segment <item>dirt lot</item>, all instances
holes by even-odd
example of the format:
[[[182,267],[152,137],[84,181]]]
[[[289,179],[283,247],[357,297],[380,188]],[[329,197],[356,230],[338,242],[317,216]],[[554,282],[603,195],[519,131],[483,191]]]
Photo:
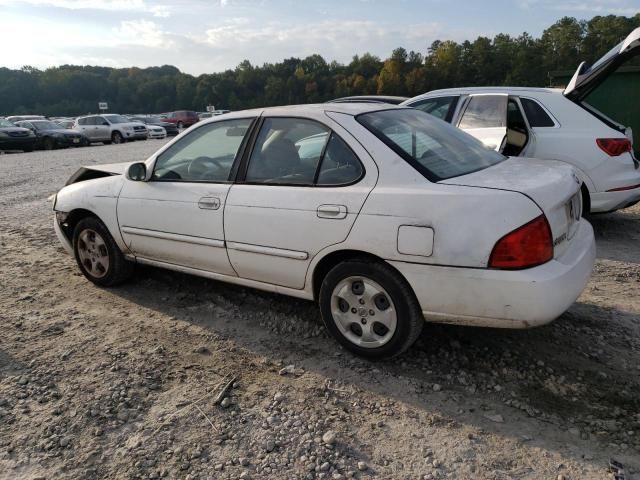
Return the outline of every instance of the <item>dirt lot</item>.
[[[74,150],[0,156],[0,479],[166,478],[193,479],[375,478],[388,479],[609,479],[608,462],[613,457],[627,466],[627,479],[640,476],[640,207],[594,219],[599,259],[591,282],[578,302],[552,325],[529,331],[503,331],[428,325],[415,348],[394,361],[373,364],[344,352],[325,332],[314,304],[160,270],[140,267],[135,281],[117,289],[101,290],[86,281],[56,241],[47,199],[79,165],[143,159],[162,143],[150,141],[126,145],[101,146]],[[216,395],[233,375],[237,378],[221,406],[215,403]]]

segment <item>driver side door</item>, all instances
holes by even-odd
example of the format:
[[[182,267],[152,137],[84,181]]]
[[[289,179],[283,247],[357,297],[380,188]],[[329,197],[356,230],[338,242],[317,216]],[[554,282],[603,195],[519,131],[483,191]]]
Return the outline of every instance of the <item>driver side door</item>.
[[[254,119],[246,118],[222,121],[203,125],[171,144],[158,155],[152,165],[146,164],[152,171],[147,177],[147,181],[126,180],[120,194],[117,207],[118,220],[122,236],[127,246],[137,258],[183,266],[200,270],[235,276],[226,252],[223,225],[224,207],[231,184],[233,166],[245,143],[245,139]]]

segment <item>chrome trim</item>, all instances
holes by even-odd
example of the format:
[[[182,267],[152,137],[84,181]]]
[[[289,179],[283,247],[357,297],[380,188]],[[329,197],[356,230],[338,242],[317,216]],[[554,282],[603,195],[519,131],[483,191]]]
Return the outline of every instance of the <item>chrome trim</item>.
[[[123,226],[121,229],[122,233],[139,236],[154,238],[192,244],[221,248],[225,248],[225,242],[221,240],[177,234],[145,229],[141,229],[133,227]]]
[[[136,262],[142,264],[165,268],[171,270],[194,275],[219,281],[226,282],[243,286],[262,290],[308,300],[313,300],[313,295],[310,291],[302,289],[296,289],[257,281],[203,270],[178,265],[136,256]]]
[[[307,260],[309,256],[308,252],[303,252],[263,246],[240,243],[232,242],[227,242],[227,248],[231,250],[274,256],[298,260]]]

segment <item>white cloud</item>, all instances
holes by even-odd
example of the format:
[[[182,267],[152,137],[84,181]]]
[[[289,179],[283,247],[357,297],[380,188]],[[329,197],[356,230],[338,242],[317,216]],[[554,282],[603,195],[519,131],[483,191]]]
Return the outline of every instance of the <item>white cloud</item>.
[[[145,0],[0,0],[0,5],[9,5],[14,6],[24,4],[39,6],[47,6],[71,10],[95,10],[119,12],[148,12],[155,16],[165,18],[171,15],[171,5],[163,5],[156,2],[152,5]]]
[[[129,20],[127,21],[122,21],[119,28],[116,31],[116,41],[121,44],[127,45],[128,44],[142,45],[155,48],[171,48],[172,42],[156,23],[146,20]]]
[[[560,2],[556,0],[517,0],[517,5],[521,8],[525,9],[540,8],[563,12],[575,16],[579,14],[622,15],[632,16],[640,12],[640,8],[634,0],[571,0]]]

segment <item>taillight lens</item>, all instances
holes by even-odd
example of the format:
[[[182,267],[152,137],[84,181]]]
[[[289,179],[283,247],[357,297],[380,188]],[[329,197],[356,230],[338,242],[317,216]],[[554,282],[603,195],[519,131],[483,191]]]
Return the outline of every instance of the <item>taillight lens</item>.
[[[530,222],[509,233],[499,240],[494,247],[489,260],[489,268],[515,270],[533,267],[547,262],[553,258],[553,241],[550,227],[545,216],[541,215]]]
[[[626,138],[600,138],[595,140],[599,148],[609,155],[615,157],[631,151],[632,147],[631,141]]]

